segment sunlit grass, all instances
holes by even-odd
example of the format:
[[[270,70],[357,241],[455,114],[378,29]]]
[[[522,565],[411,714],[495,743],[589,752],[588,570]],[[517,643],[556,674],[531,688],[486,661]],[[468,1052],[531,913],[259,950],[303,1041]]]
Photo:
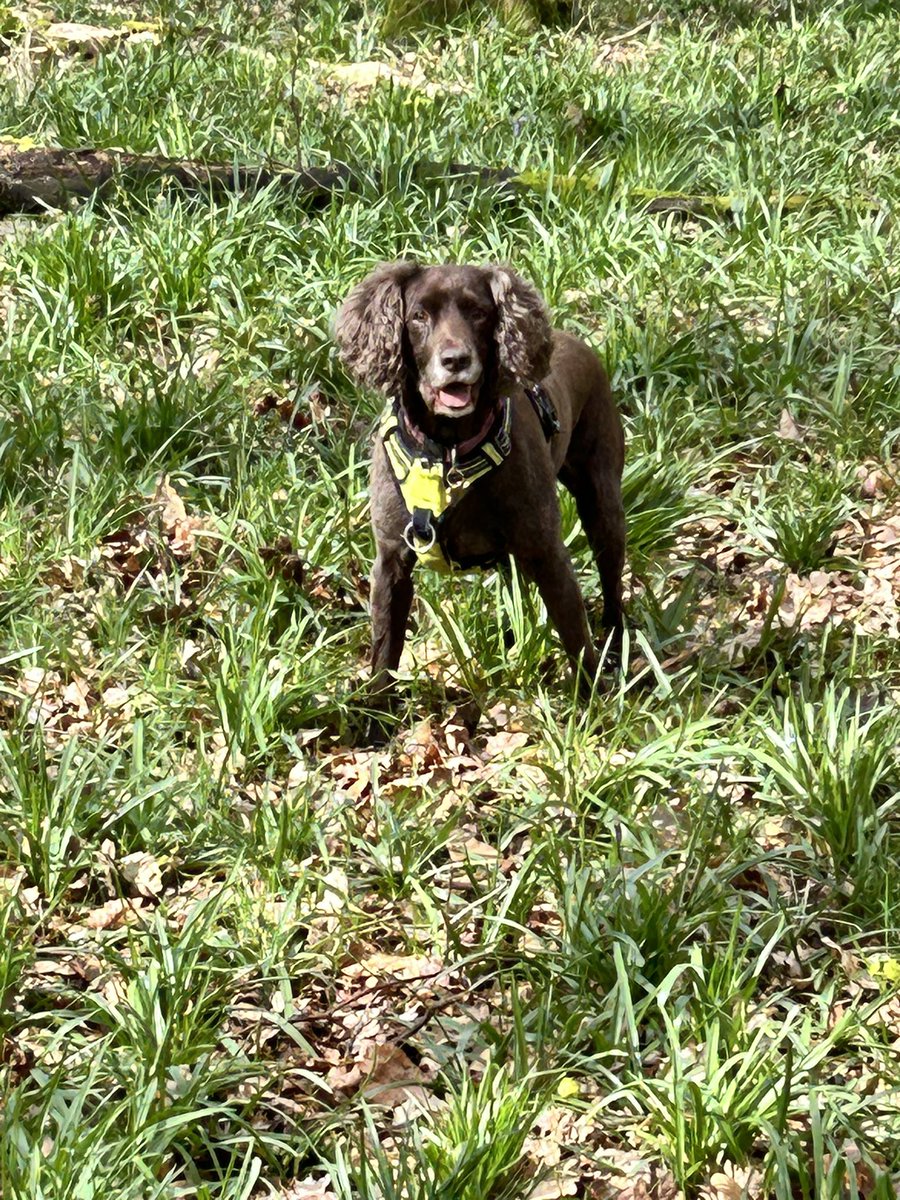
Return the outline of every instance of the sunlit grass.
[[[524,1200],[539,1183],[601,1195],[628,1169],[648,1188],[708,1197],[711,1178],[741,1179],[749,1196],[888,1199],[900,1170],[896,989],[900,967],[896,630],[887,597],[898,442],[896,172],[899,33],[890,4],[778,5],[683,0],[656,17],[634,4],[514,11],[515,5],[449,5],[441,28],[392,6],[151,2],[128,10],[66,0],[56,19],[154,22],[158,35],[81,60],[27,50],[19,17],[0,8],[2,136],[228,161],[353,165],[359,188],[317,206],[273,188],[213,202],[158,183],[116,187],[69,211],[15,221],[0,246],[0,1193],[15,1200],[277,1197],[303,1178],[343,1200]],[[376,262],[401,255],[513,263],[541,287],[559,324],[589,339],[606,358],[626,425],[630,608],[623,670],[586,704],[578,702],[540,602],[515,575],[419,580],[392,750],[366,746],[367,451],[380,400],[353,388],[334,356],[330,322],[339,299]],[[884,624],[778,622],[787,577],[881,599]],[[541,186],[512,193],[416,175],[425,160],[543,171]],[[349,92],[328,79],[328,63],[378,61],[413,70],[429,83]],[[563,498],[564,531],[591,611],[598,607],[597,575],[571,503]],[[670,190],[705,199],[703,213],[648,216],[646,199]],[[160,508],[160,478],[185,505],[182,547]],[[392,1048],[395,1077],[364,1086],[375,1044]],[[410,1090],[410,1111],[380,1101],[386,1083]],[[864,493],[861,462],[885,480]]]

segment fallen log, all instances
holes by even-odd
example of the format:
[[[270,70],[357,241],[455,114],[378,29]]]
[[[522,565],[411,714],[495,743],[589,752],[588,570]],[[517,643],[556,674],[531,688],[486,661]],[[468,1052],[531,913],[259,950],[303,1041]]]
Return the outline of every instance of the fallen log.
[[[228,164],[214,164],[93,149],[71,150],[35,147],[24,149],[9,143],[0,145],[0,217],[17,213],[38,213],[67,207],[74,200],[84,199],[114,183],[125,184],[157,179],[172,179],[187,190],[219,194],[254,191],[275,183],[321,200],[352,183],[350,168],[342,166],[286,170]]]
[[[11,141],[0,144],[0,217],[18,213],[33,214],[66,207],[112,185],[124,185],[169,178],[188,191],[217,195],[252,192],[274,185],[318,203],[341,191],[358,191],[366,179],[386,188],[390,182],[377,174],[338,163],[325,168],[289,168],[200,162],[90,148],[75,150],[39,147]],[[611,172],[559,175],[541,171],[516,172],[508,168],[422,162],[413,169],[411,177],[421,184],[457,183],[494,188],[503,193],[545,191],[549,186],[562,195],[579,189],[608,190],[611,185]],[[627,202],[648,214],[677,214],[714,220],[733,216],[742,206],[730,196],[694,195],[634,188],[623,192]],[[782,211],[794,211],[810,206],[878,211],[878,203],[867,197],[836,198],[825,195],[795,195],[772,199],[771,204]]]

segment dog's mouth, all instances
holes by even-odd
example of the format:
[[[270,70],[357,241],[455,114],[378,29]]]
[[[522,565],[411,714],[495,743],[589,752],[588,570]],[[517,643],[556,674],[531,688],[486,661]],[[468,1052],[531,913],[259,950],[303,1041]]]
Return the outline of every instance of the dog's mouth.
[[[459,417],[467,415],[475,408],[477,385],[468,383],[447,383],[442,388],[433,388],[433,408],[436,415],[455,417]]]

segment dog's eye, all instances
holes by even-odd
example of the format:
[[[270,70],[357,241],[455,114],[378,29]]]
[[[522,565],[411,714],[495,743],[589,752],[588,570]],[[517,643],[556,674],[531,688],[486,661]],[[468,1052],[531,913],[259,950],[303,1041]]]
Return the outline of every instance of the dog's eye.
[[[408,319],[411,324],[421,325],[427,323],[428,319],[427,313],[422,309],[416,309],[409,315]]]

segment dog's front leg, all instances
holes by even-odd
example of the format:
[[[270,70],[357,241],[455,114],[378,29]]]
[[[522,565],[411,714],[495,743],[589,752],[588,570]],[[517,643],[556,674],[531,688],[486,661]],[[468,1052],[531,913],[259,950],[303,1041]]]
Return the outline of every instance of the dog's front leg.
[[[372,669],[372,697],[382,708],[393,687],[393,673],[399,667],[413,595],[412,569],[413,557],[405,550],[379,547],[371,577]]]
[[[570,663],[578,673],[579,685],[583,692],[589,693],[598,671],[598,659],[591,636],[584,603],[569,555],[561,541],[555,545],[550,544],[541,555],[526,554],[519,556],[517,560],[524,574],[536,584],[549,616],[561,638]]]

